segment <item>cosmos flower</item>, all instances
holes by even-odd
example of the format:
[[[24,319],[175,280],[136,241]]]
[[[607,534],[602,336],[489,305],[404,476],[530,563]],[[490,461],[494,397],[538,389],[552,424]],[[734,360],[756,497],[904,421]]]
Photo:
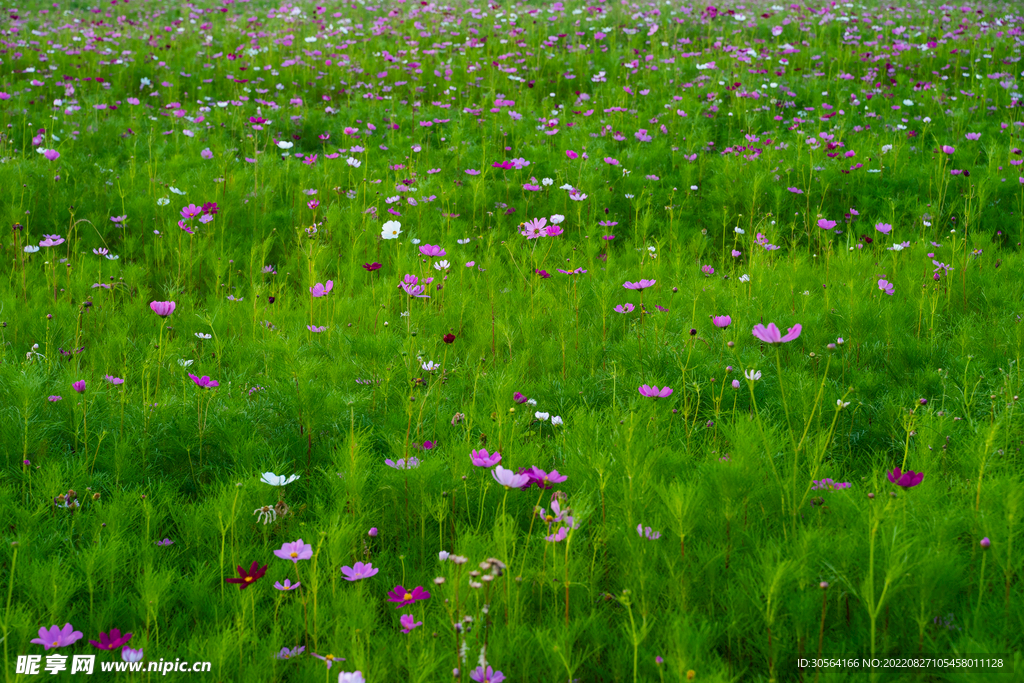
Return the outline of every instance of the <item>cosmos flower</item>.
[[[421,587],[417,587],[411,590],[406,589],[398,584],[393,590],[388,592],[388,602],[398,603],[396,608],[412,604],[417,601],[429,599],[430,594]]]
[[[803,326],[799,324],[787,329],[787,333],[784,337],[774,323],[769,323],[767,328],[762,324],[758,323],[754,327],[752,331],[753,336],[766,343],[772,344],[788,342],[794,340],[799,337]]]

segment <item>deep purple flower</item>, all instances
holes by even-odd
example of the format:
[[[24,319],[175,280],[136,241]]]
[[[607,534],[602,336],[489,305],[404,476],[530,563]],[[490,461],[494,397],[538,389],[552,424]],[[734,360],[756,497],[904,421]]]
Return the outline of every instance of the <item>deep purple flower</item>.
[[[371,263],[363,264],[363,268],[370,272],[372,272],[381,268],[382,264],[375,262]]]
[[[431,595],[421,587],[418,586],[410,591],[398,584],[393,590],[388,592],[388,601],[398,603],[397,608],[422,600],[428,599]]]
[[[207,375],[199,377],[189,372],[189,376],[197,386],[204,388],[214,388],[219,386],[218,382],[210,379]]]
[[[109,633],[100,632],[99,642],[90,639],[89,643],[95,647],[102,650],[112,650],[119,649],[125,645],[132,637],[132,633],[122,635],[119,629],[111,629]]]
[[[897,467],[893,471],[886,474],[891,482],[901,487],[906,488],[917,486],[923,479],[924,474],[920,472],[915,474],[913,471],[901,472],[901,468]]]
[[[516,403],[521,404],[527,402],[528,398],[519,392],[515,392],[513,399]]]

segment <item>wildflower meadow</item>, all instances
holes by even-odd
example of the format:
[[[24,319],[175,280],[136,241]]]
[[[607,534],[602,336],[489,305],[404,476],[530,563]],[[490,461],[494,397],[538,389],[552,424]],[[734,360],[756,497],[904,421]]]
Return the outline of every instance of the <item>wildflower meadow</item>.
[[[25,0],[6,4],[0,18],[0,615],[4,683],[34,680],[436,682],[476,683],[948,681],[1024,681],[1024,479],[1021,363],[1024,346],[1024,14],[1018,2],[805,2],[310,0]]]

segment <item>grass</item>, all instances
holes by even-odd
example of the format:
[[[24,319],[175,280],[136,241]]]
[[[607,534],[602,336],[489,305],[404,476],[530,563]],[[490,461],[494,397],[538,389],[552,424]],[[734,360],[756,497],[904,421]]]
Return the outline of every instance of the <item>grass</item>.
[[[215,681],[324,680],[472,680],[547,681],[844,681],[1013,680],[1023,668],[1019,535],[1024,492],[1020,471],[1024,193],[1020,170],[1019,17],[983,25],[1013,8],[986,4],[980,16],[949,8],[832,7],[833,22],[796,7],[515,6],[391,4],[329,8],[256,2],[195,9],[157,3],[8,12],[0,86],[0,209],[7,223],[0,286],[0,515],[6,521],[0,558],[5,682],[33,678],[15,671],[25,654],[94,654],[107,664],[123,657],[85,644],[116,627],[151,661],[208,662]],[[551,488],[506,488],[469,456],[484,449],[510,471],[539,467]],[[870,667],[865,658],[998,659],[999,665]],[[49,652],[30,642],[40,630],[69,623],[85,637]],[[768,323],[801,331],[787,343],[763,343],[750,331]],[[527,239],[523,223],[559,215],[561,234]],[[312,556],[289,565],[272,552],[302,538]],[[399,586],[431,595],[397,609],[387,594]],[[225,582],[255,562],[267,573],[244,588]],[[908,489],[889,481],[895,467],[925,474]],[[349,582],[340,569],[370,562],[377,573]],[[266,472],[299,478],[277,488],[260,480]],[[672,388],[665,398],[641,396],[640,385]],[[158,316],[150,302],[175,302],[173,313]],[[388,220],[402,226],[394,240],[381,235]],[[423,624],[403,634],[401,614]],[[797,667],[821,655],[834,665]]]

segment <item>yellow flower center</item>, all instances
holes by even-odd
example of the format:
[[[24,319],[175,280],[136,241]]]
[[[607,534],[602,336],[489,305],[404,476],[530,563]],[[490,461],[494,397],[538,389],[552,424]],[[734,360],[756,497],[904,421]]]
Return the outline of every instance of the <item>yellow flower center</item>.
[[[411,600],[413,596],[412,595],[410,592],[406,592],[403,597],[403,600]]]
[[[244,580],[245,580],[246,583],[251,582],[253,579],[254,578],[250,576],[246,576]]]
[[[291,559],[292,557],[293,559],[298,557],[298,553],[296,552],[292,552],[290,555]]]
[[[55,641],[52,643],[52,647],[57,647],[59,641]]]
[[[335,658],[335,656],[331,654],[329,654],[325,656],[325,660],[329,661],[333,661]]]
[[[550,515],[546,515],[545,519],[548,524],[552,523],[554,518],[553,516],[549,514]]]

